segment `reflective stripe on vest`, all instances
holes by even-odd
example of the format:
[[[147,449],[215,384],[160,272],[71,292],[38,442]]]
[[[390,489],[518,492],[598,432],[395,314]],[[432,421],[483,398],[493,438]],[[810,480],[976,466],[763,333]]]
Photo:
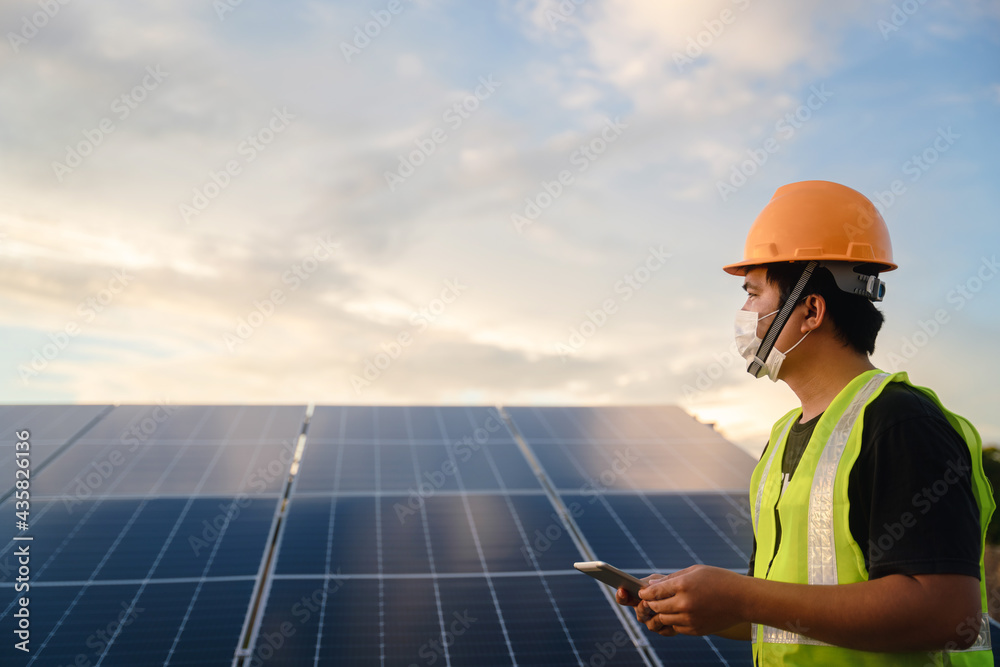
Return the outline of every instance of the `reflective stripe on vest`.
[[[820,646],[835,646],[788,630],[782,630],[768,626],[762,626],[762,641],[774,644],[804,644]],[[955,648],[948,653],[956,653],[983,650],[992,650],[990,634],[990,616],[982,611],[979,633],[975,641],[969,648],[960,650]],[[757,623],[751,626],[752,634],[752,641],[756,642],[758,633]]]
[[[834,487],[839,466],[855,424],[872,397],[893,374],[879,372],[868,379],[853,397],[834,427],[819,457],[810,488],[809,497],[807,544],[807,575],[809,584],[822,585],[834,585],[839,583],[835,538]],[[768,644],[803,645],[830,647],[837,650],[835,646],[797,633],[759,624],[751,624],[752,643],[756,646],[758,641]],[[761,506],[769,473],[777,451],[783,447],[792,424],[797,419],[794,414],[789,417],[773,447],[759,480],[754,506],[754,531],[758,529]],[[984,611],[981,615],[977,638],[969,648],[961,650],[953,649],[947,652],[953,654],[991,650],[989,615]],[[958,418],[961,425],[960,434],[967,443],[977,439],[970,424],[962,418]],[[974,475],[970,482],[975,486],[976,482]]]
[[[813,478],[809,505],[808,558],[808,584],[838,584],[836,553],[834,539],[834,483],[838,467],[852,429],[863,408],[876,390],[889,377],[889,373],[881,373],[874,376],[858,391],[834,428],[823,450]]]

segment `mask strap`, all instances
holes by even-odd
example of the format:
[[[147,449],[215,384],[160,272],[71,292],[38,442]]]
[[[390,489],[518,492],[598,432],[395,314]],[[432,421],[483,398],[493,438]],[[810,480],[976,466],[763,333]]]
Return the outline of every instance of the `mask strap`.
[[[760,377],[760,373],[777,339],[804,291],[806,284],[819,264],[815,260],[809,262],[787,299],[782,306],[778,314],[769,327],[754,359],[748,366],[748,372],[755,377]]]

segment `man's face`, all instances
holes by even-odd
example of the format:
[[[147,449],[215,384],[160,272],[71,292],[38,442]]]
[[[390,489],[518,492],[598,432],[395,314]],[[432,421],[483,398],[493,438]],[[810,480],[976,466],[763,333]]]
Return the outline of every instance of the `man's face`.
[[[747,311],[756,312],[760,318],[773,312],[779,308],[780,294],[777,286],[770,283],[766,280],[766,268],[754,268],[746,274],[743,288],[747,294],[747,299],[742,309]],[[758,328],[757,335],[762,338],[771,320],[758,321]]]
[[[747,294],[747,298],[742,310],[756,312],[759,318],[758,322],[757,337],[763,338],[774,316],[764,317],[781,308],[779,287],[766,281],[766,268],[756,268],[751,270],[746,274],[743,287]],[[783,351],[788,349],[798,341],[802,335],[801,327],[804,310],[798,310],[804,307],[800,304],[793,312],[778,338],[775,344],[776,348]]]

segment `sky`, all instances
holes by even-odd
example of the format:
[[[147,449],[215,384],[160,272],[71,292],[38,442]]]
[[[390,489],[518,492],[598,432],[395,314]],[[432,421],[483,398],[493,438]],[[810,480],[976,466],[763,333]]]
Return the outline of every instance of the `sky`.
[[[998,127],[1000,112],[1000,5],[992,1],[666,2],[611,0],[367,0],[360,2],[225,0],[70,1],[36,0],[0,4],[0,403],[239,403],[556,405],[677,404],[749,451],[760,452],[772,422],[798,403],[785,384],[751,378],[733,346],[733,317],[743,304],[742,279],[723,273],[721,265],[741,259],[747,229],[777,187],[815,178],[843,183],[872,198],[888,223],[898,270],[886,274],[885,323],[872,361],[935,390],[947,407],[972,419],[987,443],[1000,441],[996,377],[1000,375]]]

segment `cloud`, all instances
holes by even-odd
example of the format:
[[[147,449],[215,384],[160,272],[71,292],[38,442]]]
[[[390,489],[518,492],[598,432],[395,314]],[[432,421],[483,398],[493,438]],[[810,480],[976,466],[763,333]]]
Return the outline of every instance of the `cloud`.
[[[348,63],[340,49],[371,9],[343,3],[241,4],[221,20],[209,3],[161,1],[120,6],[109,2],[69,3],[17,55],[0,59],[0,176],[6,185],[0,228],[0,297],[13,340],[0,354],[9,372],[0,390],[7,399],[301,402],[676,402],[729,345],[729,295],[739,288],[712,272],[739,249],[748,223],[778,180],[793,172],[831,168],[794,152],[796,143],[847,132],[858,117],[847,104],[837,127],[818,122],[783,145],[772,166],[736,197],[722,203],[715,186],[815,86],[855,65],[852,34],[883,46],[875,22],[887,5],[860,3],[644,3],[590,0],[556,20],[566,2],[520,0],[491,4],[413,3]],[[760,415],[781,412],[756,397],[748,408],[732,408],[745,372],[731,369],[687,406],[758,437]],[[80,325],[80,335],[25,386],[15,372],[72,320]],[[641,264],[650,246],[663,246],[673,257],[626,303],[615,283]],[[611,296],[620,310],[572,355],[556,351]],[[360,395],[350,381],[403,334],[413,341]],[[61,182],[52,169],[105,119],[115,126]],[[78,309],[106,289],[115,271],[124,269],[136,277],[86,323]],[[170,74],[122,117],[111,108],[158,66]],[[340,246],[293,289],[287,273],[307,260],[321,237]],[[413,318],[434,305],[448,279],[469,287],[419,332]],[[0,25],[18,26],[26,4],[0,6]],[[520,234],[511,220],[530,205],[543,209]],[[295,117],[280,133],[268,128],[277,108]],[[486,98],[473,98],[483,76],[502,83]],[[830,161],[860,162],[852,148],[828,152]],[[609,120],[627,126],[612,142],[601,137]],[[896,72],[865,81],[883,91]],[[205,203],[186,223],[179,206]],[[385,175],[414,170],[392,189]],[[266,315],[274,289],[286,297]],[[262,150],[245,148],[250,139],[269,139]],[[599,148],[597,159],[577,160],[590,146]],[[976,89],[1000,100],[994,83]],[[564,170],[573,181],[554,188]],[[885,107],[864,110],[879,119]]]

